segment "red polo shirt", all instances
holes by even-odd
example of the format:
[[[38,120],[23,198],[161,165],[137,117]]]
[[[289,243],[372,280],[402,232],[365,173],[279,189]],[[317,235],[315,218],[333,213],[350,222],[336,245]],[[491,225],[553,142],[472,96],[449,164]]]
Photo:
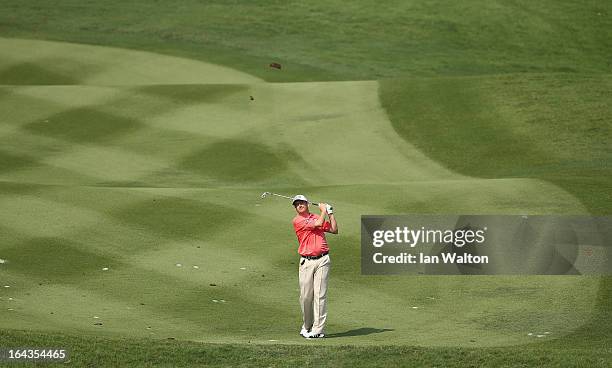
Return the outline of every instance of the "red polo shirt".
[[[321,216],[311,213],[306,216],[297,215],[292,222],[299,244],[298,253],[303,256],[317,256],[329,250],[324,233],[329,231],[331,228],[331,223],[326,220],[320,228],[314,228],[314,224]]]

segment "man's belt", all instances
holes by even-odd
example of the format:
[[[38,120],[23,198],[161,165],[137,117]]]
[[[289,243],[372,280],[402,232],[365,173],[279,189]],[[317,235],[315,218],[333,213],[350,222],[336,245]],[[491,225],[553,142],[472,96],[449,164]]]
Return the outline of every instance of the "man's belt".
[[[314,260],[319,259],[323,257],[329,253],[330,252],[325,252],[317,256],[303,256],[301,257],[310,260]]]

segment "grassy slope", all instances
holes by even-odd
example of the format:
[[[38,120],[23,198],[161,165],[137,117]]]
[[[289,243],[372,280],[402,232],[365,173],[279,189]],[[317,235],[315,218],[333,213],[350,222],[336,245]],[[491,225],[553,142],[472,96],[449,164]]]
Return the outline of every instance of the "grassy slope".
[[[48,4],[30,1],[4,1],[0,19],[0,34],[5,36],[47,39],[120,46],[186,56],[233,67],[270,81],[349,80],[375,79],[411,75],[472,75],[515,72],[570,72],[609,73],[612,44],[612,9],[609,3],[598,1],[504,1],[474,0],[467,2],[429,1],[396,1],[382,6],[376,1],[360,1],[350,5],[340,1],[279,2],[275,1],[183,1],[179,4],[169,2],[123,1],[87,2],[65,1]],[[266,68],[270,61],[279,61],[286,66],[282,73]]]
[[[592,214],[609,215],[612,207],[612,110],[607,102],[612,98],[612,77],[606,75],[530,74],[487,77],[388,80],[382,81],[380,92],[382,102],[396,131],[428,156],[453,170],[466,175],[488,178],[531,178],[544,180],[556,184],[578,197]]]

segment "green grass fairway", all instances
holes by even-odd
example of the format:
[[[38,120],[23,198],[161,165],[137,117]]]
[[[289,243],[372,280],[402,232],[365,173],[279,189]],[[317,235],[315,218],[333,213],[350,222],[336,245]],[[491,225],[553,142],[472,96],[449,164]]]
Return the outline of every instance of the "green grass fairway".
[[[225,366],[609,366],[612,356],[612,277],[574,276],[362,276],[360,269],[360,216],[371,214],[610,214],[612,207],[612,17],[612,7],[602,2],[527,1],[407,1],[385,6],[372,2],[214,2],[154,3],[139,1],[87,3],[68,1],[49,4],[26,0],[3,3],[0,21],[0,260],[0,346],[66,346],[73,349],[72,366],[199,366],[209,364]],[[286,200],[259,197],[265,190],[289,195],[303,193],[313,200],[333,202],[341,234],[329,237],[332,261],[327,339],[312,341],[298,337],[301,321],[297,275],[297,243],[290,223],[295,211]],[[267,66],[280,61],[281,71]]]
[[[2,86],[2,104],[11,108],[6,130],[0,138],[2,152],[14,163],[1,171],[0,219],[5,241],[0,249],[4,259],[2,301],[5,311],[0,315],[2,327],[122,336],[187,339],[206,342],[305,343],[297,334],[300,318],[297,299],[295,238],[289,225],[294,210],[286,201],[258,198],[265,189],[286,193],[307,192],[312,198],[333,198],[342,226],[341,235],[332,239],[334,265],[330,306],[330,338],[323,344],[404,344],[424,346],[499,346],[534,343],[528,332],[552,332],[548,339],[563,337],[590,321],[597,311],[598,278],[570,277],[368,277],[359,276],[359,215],[415,212],[500,213],[587,213],[580,201],[561,188],[541,180],[520,178],[482,179],[459,175],[429,159],[396,134],[378,100],[378,82],[324,82],[291,84],[101,86]],[[76,46],[52,43],[58,60]],[[4,45],[27,46],[27,41],[6,41]],[[116,49],[110,57],[123,64]],[[99,59],[99,65],[111,65],[111,60]],[[95,46],[90,54],[102,55]]]

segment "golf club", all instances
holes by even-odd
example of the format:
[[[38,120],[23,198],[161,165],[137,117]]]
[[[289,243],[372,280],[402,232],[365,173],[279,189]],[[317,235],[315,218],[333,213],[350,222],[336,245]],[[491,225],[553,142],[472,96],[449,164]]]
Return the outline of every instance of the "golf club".
[[[263,194],[262,192],[261,198],[265,198],[269,195],[271,195],[279,197],[288,199],[292,199],[292,197],[287,196],[279,194],[268,192],[264,192]],[[309,202],[309,204],[314,204],[312,205],[318,206],[318,203],[313,202]]]

